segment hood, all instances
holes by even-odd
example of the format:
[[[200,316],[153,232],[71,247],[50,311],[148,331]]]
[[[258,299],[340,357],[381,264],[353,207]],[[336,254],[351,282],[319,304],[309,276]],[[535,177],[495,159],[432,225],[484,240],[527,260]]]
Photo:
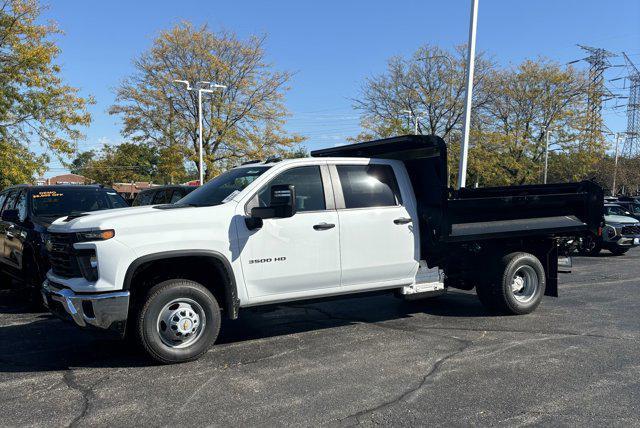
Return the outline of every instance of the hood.
[[[148,229],[153,231],[179,229],[191,227],[210,220],[214,217],[224,221],[224,218],[230,216],[235,208],[231,207],[231,203],[208,207],[185,207],[169,209],[160,209],[149,206],[123,208],[90,212],[67,221],[65,216],[55,220],[48,230],[52,232],[74,232],[99,229],[114,229],[118,232],[133,233]]]
[[[634,224],[638,223],[638,220],[634,218],[625,216],[615,215],[606,215],[604,216],[605,220],[605,224]]]

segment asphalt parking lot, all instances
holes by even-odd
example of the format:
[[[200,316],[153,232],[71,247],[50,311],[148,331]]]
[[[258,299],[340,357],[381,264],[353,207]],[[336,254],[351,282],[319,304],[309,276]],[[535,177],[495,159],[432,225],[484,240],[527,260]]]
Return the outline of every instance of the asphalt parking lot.
[[[220,342],[197,362],[172,366],[155,366],[125,342],[107,341],[41,313],[27,312],[20,294],[10,290],[0,291],[0,425],[70,426],[209,425],[466,425],[640,425],[640,251],[635,250],[622,257],[612,257],[606,252],[595,258],[574,258],[574,273],[561,276],[560,299],[546,298],[534,314],[517,317],[490,316],[471,293],[453,292],[435,299],[407,303],[390,296],[360,297],[320,303],[283,306],[269,312],[245,312],[239,320],[225,324]]]

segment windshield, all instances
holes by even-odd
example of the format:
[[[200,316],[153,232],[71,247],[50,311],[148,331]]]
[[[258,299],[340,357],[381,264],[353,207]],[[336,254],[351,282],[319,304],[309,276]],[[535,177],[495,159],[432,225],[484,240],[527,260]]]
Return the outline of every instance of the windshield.
[[[627,210],[620,206],[616,205],[609,205],[605,206],[606,215],[614,215],[625,216],[629,214]]]
[[[254,167],[245,167],[233,169],[220,175],[178,201],[176,205],[209,206],[218,205],[226,202],[243,190],[258,177],[268,170],[270,166],[256,166]]]
[[[70,188],[58,189],[44,188],[42,189],[34,190],[31,196],[31,209],[33,214],[38,217],[60,217],[69,215],[74,212],[85,212],[116,208],[121,208],[128,207],[125,200],[119,195],[115,191],[95,188]]]

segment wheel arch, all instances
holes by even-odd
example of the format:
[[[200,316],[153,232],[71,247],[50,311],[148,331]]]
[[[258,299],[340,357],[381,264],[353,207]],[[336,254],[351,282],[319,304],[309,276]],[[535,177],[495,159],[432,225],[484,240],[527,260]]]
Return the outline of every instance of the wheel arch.
[[[231,319],[236,319],[238,315],[240,301],[238,297],[237,285],[233,269],[228,259],[222,254],[216,251],[210,250],[172,250],[149,254],[140,257],[131,262],[126,271],[123,282],[123,290],[131,290],[134,285],[134,281],[136,277],[144,268],[150,264],[164,260],[177,259],[187,259],[202,258],[208,261],[216,264],[220,274],[223,274],[226,280],[224,282],[224,299],[223,306],[227,313],[227,316]]]

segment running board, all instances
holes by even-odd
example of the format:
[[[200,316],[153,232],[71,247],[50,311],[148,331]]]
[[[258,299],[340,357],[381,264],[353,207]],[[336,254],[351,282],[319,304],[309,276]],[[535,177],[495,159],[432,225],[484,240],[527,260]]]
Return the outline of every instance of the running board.
[[[414,284],[402,287],[400,290],[400,295],[406,300],[415,300],[438,296],[444,294],[446,290],[444,284],[442,271],[437,268],[428,268],[424,261],[420,261],[420,265],[416,276]]]

